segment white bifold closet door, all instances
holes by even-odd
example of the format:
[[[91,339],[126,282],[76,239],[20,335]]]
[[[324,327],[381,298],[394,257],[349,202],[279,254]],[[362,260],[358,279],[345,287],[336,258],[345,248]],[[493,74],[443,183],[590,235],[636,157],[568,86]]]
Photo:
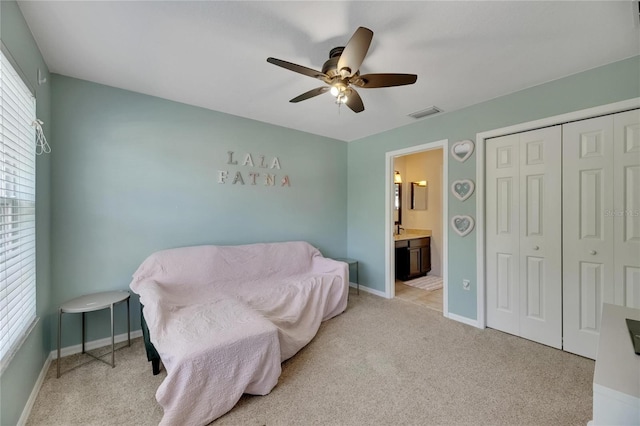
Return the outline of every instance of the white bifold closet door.
[[[564,313],[563,333],[565,350],[587,357],[596,359],[602,304],[609,303],[636,308],[640,308],[640,111],[636,110],[565,124],[563,128],[563,211],[564,218],[563,233],[563,305]]]
[[[561,174],[562,136],[561,125],[537,130],[490,139],[486,140],[486,271],[487,293],[487,326],[558,348],[562,348],[562,227]]]

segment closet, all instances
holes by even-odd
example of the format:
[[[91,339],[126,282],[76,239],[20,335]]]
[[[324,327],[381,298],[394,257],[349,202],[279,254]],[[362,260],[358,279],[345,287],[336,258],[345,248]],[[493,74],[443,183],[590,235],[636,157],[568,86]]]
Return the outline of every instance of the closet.
[[[640,308],[640,110],[634,110],[486,140],[486,240],[487,326],[590,358],[596,358],[602,303]]]
[[[563,128],[563,296],[564,321],[563,332],[565,350],[590,358],[596,358],[602,303],[608,303],[640,309],[640,112],[636,110],[622,113],[566,124]]]
[[[486,140],[486,189],[486,238],[487,326],[555,347],[561,348],[562,331],[561,206],[561,125],[547,128],[490,139]]]

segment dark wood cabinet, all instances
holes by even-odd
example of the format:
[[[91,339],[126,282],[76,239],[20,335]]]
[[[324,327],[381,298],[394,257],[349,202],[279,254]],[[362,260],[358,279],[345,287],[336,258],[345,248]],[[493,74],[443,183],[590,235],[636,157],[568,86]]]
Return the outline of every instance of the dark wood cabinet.
[[[426,275],[431,270],[430,247],[430,237],[419,238],[396,241],[395,246],[395,273],[396,279],[404,281],[414,278]]]

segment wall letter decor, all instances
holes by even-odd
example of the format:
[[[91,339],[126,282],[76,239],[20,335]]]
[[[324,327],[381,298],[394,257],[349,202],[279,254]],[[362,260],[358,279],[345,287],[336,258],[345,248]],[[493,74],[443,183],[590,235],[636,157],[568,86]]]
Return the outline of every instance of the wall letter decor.
[[[260,176],[259,175],[259,173],[254,172],[250,172],[249,175],[251,178],[251,185],[256,185],[256,177]]]
[[[235,176],[234,181],[233,179],[233,184],[237,184],[235,183],[239,182],[243,185],[244,185],[244,181],[240,172],[238,171]]]
[[[237,165],[237,161],[235,161],[233,160],[233,156],[234,152],[232,151],[228,151],[228,159],[227,164],[236,165]]]
[[[264,186],[276,187],[276,179],[278,178],[276,174],[265,173],[261,174],[255,170],[255,168],[274,169],[281,170],[280,159],[276,156],[272,156],[259,155],[255,158],[258,160],[254,162],[254,158],[255,154],[247,153],[244,156],[244,160],[241,164],[241,166],[254,169],[248,172],[250,185],[256,185],[259,178],[264,180]],[[225,184],[233,176],[232,184],[236,184],[245,185],[244,178],[240,170],[218,170],[217,181],[220,184]],[[238,166],[238,160],[234,160],[234,151],[227,151],[227,160],[226,164],[236,166]],[[291,187],[290,179],[288,175],[284,175],[280,180],[281,187]]]
[[[218,182],[219,184],[223,184],[225,183],[227,178],[228,178],[228,171],[224,170],[219,170],[218,173]]]
[[[265,176],[265,186],[274,186],[275,184],[275,175],[267,174]]]
[[[243,163],[243,166],[247,166],[254,167],[254,164],[250,153],[247,153],[245,157],[245,159]]]

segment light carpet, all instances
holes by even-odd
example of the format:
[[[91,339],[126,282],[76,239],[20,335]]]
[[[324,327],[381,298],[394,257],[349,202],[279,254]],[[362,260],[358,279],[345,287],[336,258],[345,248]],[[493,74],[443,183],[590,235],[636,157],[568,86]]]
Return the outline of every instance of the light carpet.
[[[407,281],[403,281],[403,283],[409,286],[422,289],[428,291],[437,290],[443,288],[443,281],[442,277],[433,275],[428,275]]]
[[[447,319],[437,312],[397,299],[388,300],[361,292],[358,297],[352,291],[346,312],[322,325],[315,339],[285,364],[278,385],[267,396],[243,396],[235,408],[214,423],[218,425],[565,425],[584,425],[592,418],[592,399],[593,361],[490,329],[482,330]],[[115,369],[81,354],[62,359],[63,377],[55,378],[55,360],[51,365],[28,421],[28,425],[158,425],[163,411],[154,399],[155,390],[166,375],[153,376],[145,355],[142,339],[135,339],[131,346],[117,350]]]

